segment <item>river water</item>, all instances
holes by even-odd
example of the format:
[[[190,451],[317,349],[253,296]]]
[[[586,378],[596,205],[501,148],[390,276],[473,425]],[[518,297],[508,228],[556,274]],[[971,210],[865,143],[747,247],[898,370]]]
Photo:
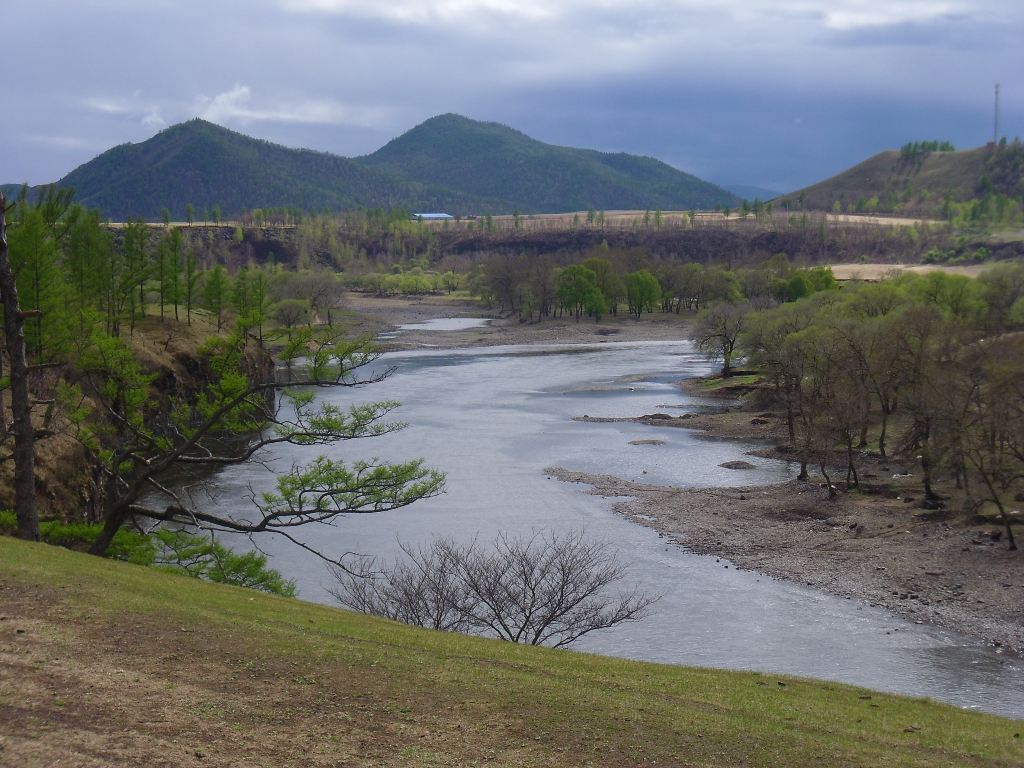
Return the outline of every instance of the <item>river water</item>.
[[[362,390],[323,390],[319,396],[339,403],[391,399],[403,401],[393,418],[409,425],[400,433],[328,447],[331,458],[424,459],[447,475],[447,493],[395,512],[348,516],[336,525],[302,529],[303,537],[334,556],[348,551],[391,559],[397,552],[397,540],[416,544],[437,536],[489,538],[498,532],[527,533],[537,529],[586,530],[588,536],[609,541],[631,565],[630,578],[648,592],[664,595],[646,619],[586,636],[573,649],[651,661],[783,673],[834,680],[886,691],[923,696],[1024,719],[1024,662],[1000,655],[959,634],[907,622],[884,610],[723,565],[713,557],[693,555],[614,513],[611,500],[590,496],[581,487],[550,479],[543,471],[549,465],[683,487],[778,482],[794,475],[793,466],[744,455],[751,445],[709,440],[683,429],[659,429],[627,422],[577,422],[572,416],[628,416],[680,408],[697,409],[713,405],[684,396],[675,384],[680,378],[705,374],[710,367],[686,342],[600,343],[591,346],[503,347],[387,354],[375,365],[395,367],[389,379]],[[263,536],[258,544],[272,556],[271,565],[297,581],[302,598],[330,603],[328,575],[321,562],[285,541]],[[256,464],[226,468],[213,477],[216,498],[202,502],[244,514],[250,491],[272,487],[273,473]],[[310,459],[325,449],[285,446],[267,456],[277,472]],[[740,458],[756,465],[753,470],[734,472],[717,465]],[[643,439],[660,439],[664,445],[630,445]],[[245,547],[246,539],[228,542]]]

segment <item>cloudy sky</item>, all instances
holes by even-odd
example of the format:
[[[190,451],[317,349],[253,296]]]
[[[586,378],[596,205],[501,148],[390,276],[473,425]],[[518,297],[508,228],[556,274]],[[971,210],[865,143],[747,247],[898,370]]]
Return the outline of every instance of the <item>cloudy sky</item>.
[[[882,149],[923,138],[949,139],[962,148],[982,144],[993,135],[993,85],[1002,83],[1002,134],[1024,136],[1024,4],[1019,0],[747,0],[727,4],[705,0],[434,0],[144,0],[2,0],[0,19],[6,73],[0,131],[0,182],[51,182],[112,145],[144,140],[166,126],[198,116],[260,138],[349,155],[365,154],[432,115],[448,112],[505,123],[547,142],[651,155],[712,181],[790,190],[830,175]]]

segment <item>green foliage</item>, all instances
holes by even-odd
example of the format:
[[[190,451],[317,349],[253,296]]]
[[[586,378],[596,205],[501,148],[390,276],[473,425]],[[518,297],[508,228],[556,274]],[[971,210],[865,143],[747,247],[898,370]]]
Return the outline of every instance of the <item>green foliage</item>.
[[[436,494],[443,486],[444,478],[440,473],[425,468],[420,460],[396,464],[379,464],[374,462],[358,461],[350,465],[324,457],[320,457],[305,467],[293,467],[290,472],[277,476],[277,491],[262,493],[258,505],[265,516],[278,519],[298,515],[307,520],[328,520],[340,511],[349,510],[372,512],[406,506],[423,497]],[[271,527],[286,523],[271,522]]]
[[[290,298],[279,301],[273,308],[273,319],[279,325],[290,329],[310,321],[310,308],[309,301],[304,299]]]
[[[582,265],[572,265],[561,271],[558,276],[557,293],[559,300],[565,308],[579,320],[582,314],[593,315],[598,321],[608,308],[608,302],[604,295],[598,287],[595,273],[587,267]]]
[[[155,566],[205,580],[248,588],[292,598],[296,591],[294,582],[283,578],[279,572],[267,566],[267,556],[257,552],[236,553],[208,536],[195,534],[182,530],[160,529],[148,534],[121,528],[115,535],[107,554],[110,558],[144,566]],[[40,524],[41,540],[49,544],[79,550],[86,550],[95,540],[102,528],[100,524],[44,521]],[[16,516],[10,510],[0,510],[0,535],[13,536],[17,526]]]
[[[193,534],[182,530],[159,529],[147,537],[154,549],[153,564],[174,571],[182,571],[190,576],[214,582],[243,587],[287,597],[294,597],[296,592],[295,581],[284,579],[278,571],[267,567],[267,556],[257,552],[236,553],[210,537]]]
[[[652,312],[661,297],[661,288],[657,279],[647,270],[638,270],[627,275],[624,280],[627,300],[630,312],[639,318],[644,311]]]
[[[68,289],[57,267],[60,244],[52,226],[48,225],[41,206],[19,205],[14,224],[9,231],[9,249],[12,265],[16,275],[20,302],[23,311],[31,312],[38,309],[38,314],[28,319],[25,325],[26,346],[29,353],[37,360],[54,359],[65,353],[70,340],[69,315],[64,309],[69,300]]]
[[[900,150],[902,157],[909,160],[913,160],[932,152],[953,152],[956,148],[950,141],[930,140],[909,142],[903,145]]]

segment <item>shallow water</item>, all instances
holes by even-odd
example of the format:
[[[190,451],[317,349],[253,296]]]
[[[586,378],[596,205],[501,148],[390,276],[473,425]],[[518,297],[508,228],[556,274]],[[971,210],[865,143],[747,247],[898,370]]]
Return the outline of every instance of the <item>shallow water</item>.
[[[954,633],[910,623],[879,609],[730,567],[712,557],[692,555],[612,511],[612,501],[591,496],[578,486],[549,479],[542,470],[553,465],[665,485],[700,486],[767,483],[792,477],[793,466],[744,455],[751,446],[703,438],[688,430],[659,428],[627,422],[577,422],[572,416],[624,416],[711,405],[683,395],[674,382],[710,369],[687,343],[648,342],[577,347],[508,347],[389,354],[377,364],[397,367],[388,380],[364,390],[327,390],[320,395],[335,401],[398,399],[404,404],[393,416],[409,425],[403,432],[329,448],[332,458],[379,457],[395,460],[421,457],[447,474],[448,493],[395,512],[350,516],[334,526],[301,529],[304,537],[332,555],[353,552],[389,558],[396,553],[396,537],[415,544],[437,535],[488,538],[498,531],[527,532],[540,528],[579,529],[612,543],[633,566],[629,577],[648,591],[664,595],[647,619],[587,636],[574,649],[660,662],[758,670],[830,679],[887,691],[925,696],[1015,717],[1024,717],[1024,665]],[[319,561],[286,542],[264,537],[258,543],[273,556],[272,565],[297,582],[303,598],[331,603],[324,587],[330,579]],[[244,512],[249,490],[271,487],[273,475],[256,464],[227,468],[214,477],[217,500],[203,502]],[[279,471],[312,458],[323,449],[289,447],[272,456]],[[740,458],[756,465],[751,471],[726,470],[717,465]],[[664,445],[629,445],[643,439],[660,439]]]
[[[486,326],[490,323],[490,319],[482,318],[452,317],[454,318],[435,318],[427,321],[408,323],[397,326],[399,331],[457,331]]]

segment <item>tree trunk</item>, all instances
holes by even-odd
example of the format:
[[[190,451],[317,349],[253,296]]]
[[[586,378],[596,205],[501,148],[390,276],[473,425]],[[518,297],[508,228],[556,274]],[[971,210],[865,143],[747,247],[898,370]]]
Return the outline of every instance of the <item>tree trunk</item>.
[[[861,423],[859,441],[857,448],[863,449],[868,446],[868,438],[870,418],[871,408],[871,401],[870,392],[866,390],[866,386],[862,381],[862,386],[865,386],[865,390],[864,415]]]
[[[123,521],[120,514],[108,514],[104,521],[103,527],[97,537],[89,548],[89,554],[96,555],[102,557],[106,556],[108,548],[112,542],[115,535],[120,528]]]
[[[1014,551],[1018,548],[1016,544],[1010,519],[1007,514],[1004,505],[997,499],[997,505],[999,509],[1002,522],[1003,522],[1007,537],[1009,550]]]
[[[125,510],[134,497],[127,496],[117,502],[118,480],[116,475],[111,474],[106,477],[104,492],[105,497],[103,526],[100,532],[88,550],[89,554],[105,557],[114,537],[126,518]],[[115,459],[123,458],[122,454],[118,454]]]
[[[825,482],[828,492],[828,499],[835,499],[837,495],[836,489],[832,483],[828,474],[825,463],[823,461],[820,465],[820,470],[825,480]]]
[[[28,386],[28,369],[24,331],[24,320],[19,303],[15,276],[10,263],[6,235],[6,200],[0,193],[0,299],[3,303],[6,346],[10,364],[11,407],[13,419],[14,449],[14,493],[18,537],[27,540],[39,540],[39,523],[35,492],[34,463],[34,445],[35,435],[31,417],[31,404]]]
[[[879,451],[880,458],[887,458],[886,450],[887,424],[890,411],[884,404],[882,409],[880,433],[878,443]]]

